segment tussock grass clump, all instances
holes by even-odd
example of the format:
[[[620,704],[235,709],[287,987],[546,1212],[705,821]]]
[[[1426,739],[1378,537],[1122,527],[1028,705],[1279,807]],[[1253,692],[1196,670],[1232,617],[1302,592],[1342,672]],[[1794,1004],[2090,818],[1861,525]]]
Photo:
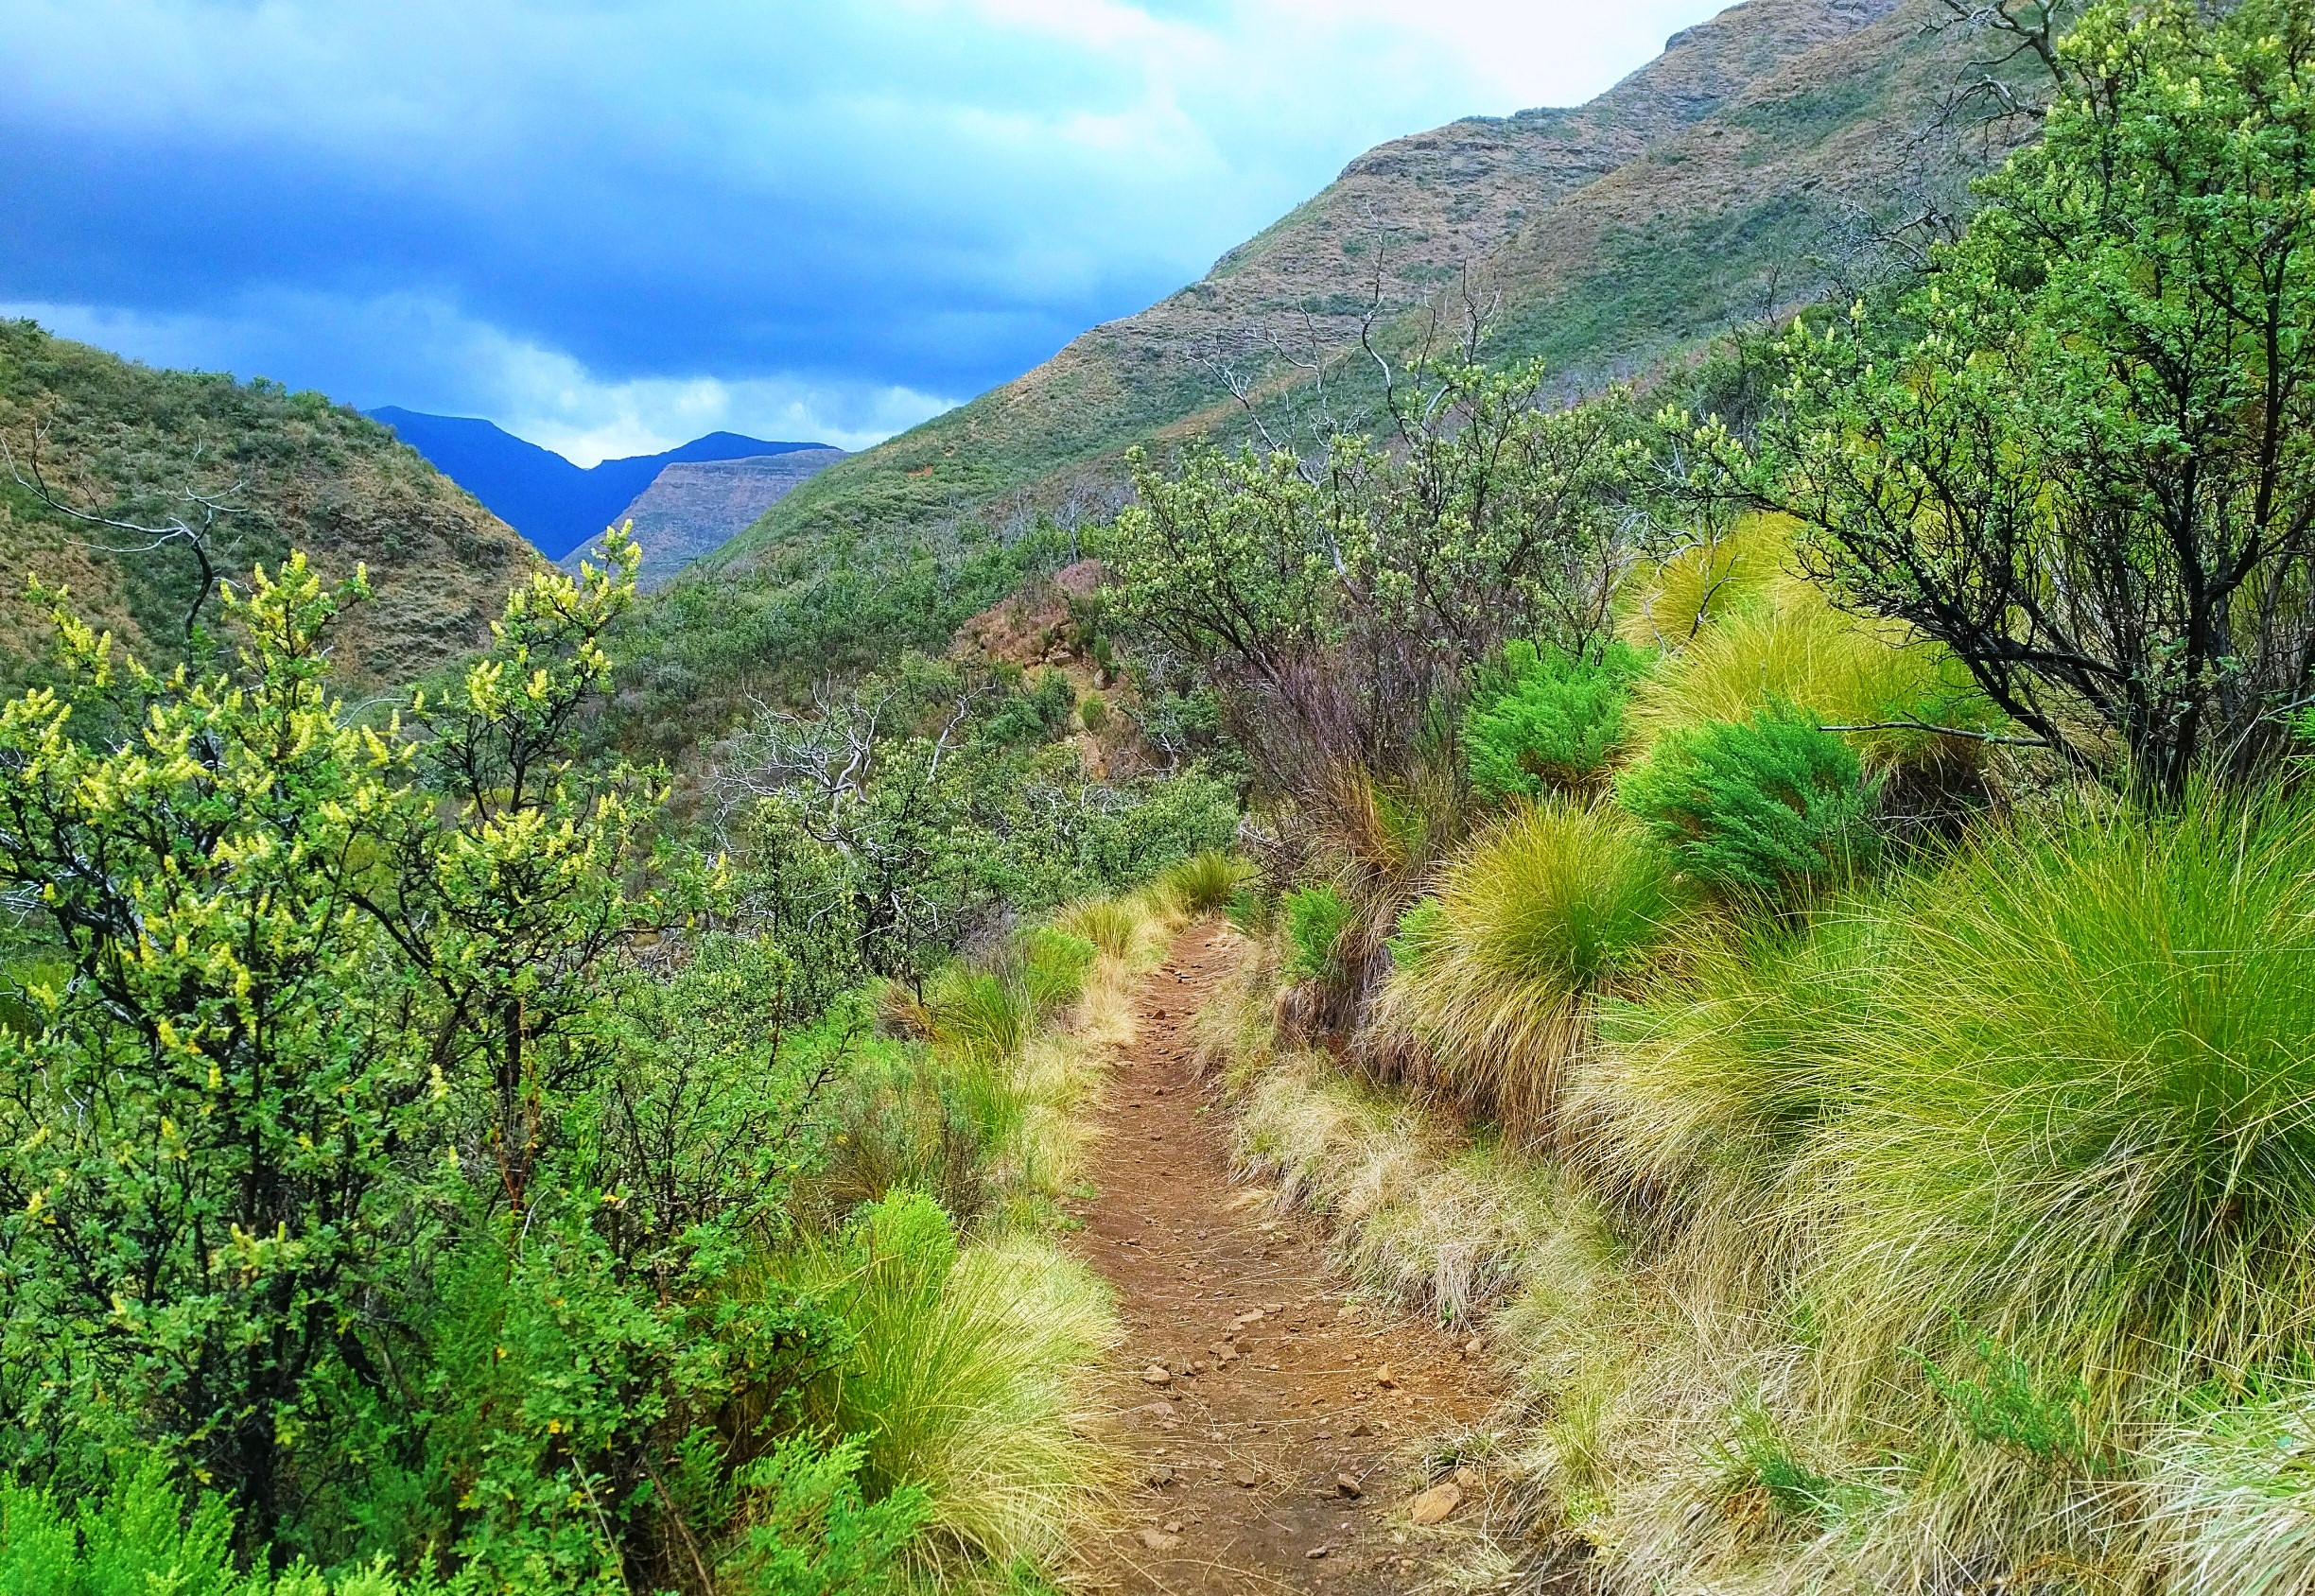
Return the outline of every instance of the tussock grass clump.
[[[1238,889],[1255,875],[1254,867],[1247,861],[1221,850],[1208,850],[1175,863],[1159,877],[1159,890],[1185,913],[1198,914],[1215,911],[1227,905]]]
[[[1067,1553],[1070,1529],[1091,1510],[1116,1472],[1113,1459],[1086,1432],[1085,1372],[1117,1334],[1107,1291],[1091,1272],[1047,1242],[1023,1237],[961,1247],[948,1214],[921,1193],[897,1192],[864,1209],[843,1236],[809,1243],[777,1262],[785,1285],[813,1293],[848,1325],[856,1337],[850,1358],[806,1389],[807,1417],[831,1431],[862,1438],[862,1483],[874,1496],[908,1484],[925,1493],[928,1555],[1005,1566],[1021,1559],[1052,1566]]]
[[[2166,1431],[2151,1448],[2154,1559],[2175,1570],[2179,1585],[2206,1596],[2273,1596],[2315,1587],[2315,1389],[2302,1369],[2297,1377],[2257,1382],[2239,1399],[2209,1397],[2191,1403],[2184,1421]]]
[[[1813,1141],[1811,1214],[1832,1240],[1812,1289],[1829,1306],[1827,1359],[1869,1378],[1900,1348],[1948,1345],[1957,1312],[2054,1379],[2085,1380],[2103,1419],[2143,1380],[2158,1389],[2276,1358],[2315,1329],[2315,808],[2302,799],[2237,804],[2204,793],[2172,816],[2078,815],[2030,834],[1983,837],[1931,880],[1858,909],[1859,1000],[1843,1013],[1834,1037],[1840,1108]]]
[[[1123,961],[1133,953],[1144,918],[1131,904],[1115,898],[1087,900],[1067,907],[1056,914],[1054,923],[1060,929],[1093,945],[1101,955]]]
[[[1630,714],[1632,737],[1645,744],[1677,728],[1741,721],[1778,703],[1799,706],[1826,725],[1882,726],[1887,729],[1847,734],[1873,772],[1943,764],[1975,764],[1983,745],[1900,722],[1982,732],[1993,730],[2000,719],[1950,653],[1936,645],[1909,641],[1898,626],[1847,615],[1834,608],[1818,586],[1796,578],[1779,578],[1748,601],[1731,606],[1638,685]]]
[[[1789,521],[1776,516],[1749,515],[1714,540],[1699,543],[1636,570],[1626,585],[1619,624],[1621,637],[1632,647],[1676,652],[1696,640],[1714,621],[1760,600],[1771,586],[1790,574],[1793,528]]]
[[[1435,1087],[1524,1132],[1548,1125],[1563,1071],[1590,1034],[1593,997],[1605,985],[1637,969],[1662,942],[1682,911],[1669,863],[1629,819],[1611,807],[1548,802],[1517,810],[1449,866],[1428,904],[1403,917],[1393,949],[1395,966],[1375,1005],[1375,1024],[1415,1037],[1430,1056]]]

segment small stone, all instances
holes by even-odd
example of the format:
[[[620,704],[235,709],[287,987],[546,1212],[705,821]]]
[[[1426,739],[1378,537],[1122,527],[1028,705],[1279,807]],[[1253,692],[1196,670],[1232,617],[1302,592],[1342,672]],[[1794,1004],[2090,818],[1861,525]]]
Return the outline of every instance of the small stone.
[[[1363,1497],[1363,1486],[1355,1477],[1346,1472],[1337,1475],[1335,1481],[1336,1489],[1341,1496],[1348,1499],[1356,1500]]]
[[[1384,1364],[1378,1368],[1373,1378],[1373,1382],[1377,1387],[1384,1389],[1395,1389],[1399,1382],[1393,1375],[1388,1364]]]
[[[1462,1488],[1452,1483],[1445,1483],[1423,1491],[1411,1500],[1408,1510],[1411,1521],[1419,1526],[1432,1526],[1445,1521],[1459,1505],[1463,1497]]]
[[[1171,1385],[1174,1376],[1163,1364],[1152,1364],[1146,1368],[1141,1377],[1146,1384],[1158,1387]]]
[[[1322,1545],[1311,1549],[1305,1553],[1306,1557],[1313,1560],[1323,1559],[1329,1554],[1329,1548]]]
[[[1131,1409],[1128,1413],[1135,1415],[1144,1415],[1163,1420],[1172,1420],[1175,1414],[1175,1410],[1169,1401],[1159,1400]]]
[[[1262,1310],[1256,1310],[1238,1315],[1233,1321],[1233,1330],[1242,1330],[1262,1320],[1266,1316]]]
[[[1169,1534],[1155,1528],[1145,1528],[1138,1531],[1138,1537],[1143,1546],[1153,1552],[1170,1551],[1180,1544],[1179,1535]]]
[[[1232,1472],[1232,1477],[1236,1483],[1245,1488],[1253,1488],[1259,1482],[1259,1473],[1253,1466],[1241,1464]]]
[[[1149,1468],[1144,1477],[1146,1482],[1150,1486],[1161,1488],[1174,1484],[1176,1480],[1175,1470],[1170,1466],[1158,1465]]]
[[[1266,1314],[1278,1314],[1284,1311],[1284,1305],[1278,1303],[1262,1304],[1262,1311]]]
[[[1465,1358],[1476,1358],[1482,1355],[1485,1349],[1484,1338],[1473,1336],[1464,1344],[1462,1351]]]
[[[1373,1427],[1364,1420],[1359,1420],[1346,1432],[1349,1437],[1355,1438],[1372,1436],[1375,1432]]]
[[[1177,1535],[1183,1532],[1183,1523],[1178,1520],[1169,1520],[1162,1527],[1165,1533]]]
[[[1476,1470],[1468,1466],[1460,1466],[1453,1471],[1452,1479],[1466,1493],[1478,1491],[1483,1483],[1483,1476]]]

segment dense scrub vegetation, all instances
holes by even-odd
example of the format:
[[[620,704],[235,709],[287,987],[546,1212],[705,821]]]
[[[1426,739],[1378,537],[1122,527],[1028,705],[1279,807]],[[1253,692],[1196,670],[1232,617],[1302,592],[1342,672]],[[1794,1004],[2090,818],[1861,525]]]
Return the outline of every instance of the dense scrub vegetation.
[[[732,747],[711,784],[716,834],[672,823],[659,773],[577,752],[613,666],[603,640],[634,602],[635,545],[613,537],[610,568],[536,575],[511,595],[486,651],[393,713],[353,719],[334,694],[330,637],[371,593],[360,574],[328,586],[297,555],[234,586],[185,662],[156,671],[37,583],[59,636],[52,682],[0,707],[0,879],[14,905],[0,1092],[0,1563],[12,1591],[171,1588],[385,1595],[399,1590],[852,1592],[922,1580],[1036,1587],[1104,1479],[1103,1456],[1077,1425],[1077,1374],[1111,1333],[1105,1292],[1048,1240],[1053,1201],[1075,1181],[1073,1109],[1088,1067],[1056,1029],[1143,951],[1155,906],[1102,898],[1229,839],[1232,795],[1207,776],[1110,788],[1079,769],[1051,682],[906,658],[811,718],[773,718]],[[1064,927],[1023,924],[1079,897]]]
[[[1248,827],[1262,869],[1232,911],[1250,941],[1241,993],[1209,1025],[1241,1104],[1246,1165],[1334,1216],[1344,1253],[1375,1287],[1494,1325],[1530,1401],[1515,1425],[1454,1441],[1521,1478],[1527,1528],[1496,1549],[1541,1581],[1572,1553],[1605,1590],[2296,1590],[2315,1577],[2315,1508],[2306,1492],[2315,988],[2300,966],[2315,907],[2315,804],[2306,789],[2315,555],[2304,496],[2315,159],[2315,7],[2275,0],[2219,9],[2116,2],[2091,7],[2050,60],[2055,94],[2039,140],[1983,184],[1978,215],[1919,271],[1741,342],[1746,404],[1718,416],[1611,396],[1553,413],[1530,374],[1437,369],[1399,394],[1389,447],[1340,441],[1317,462],[1187,453],[1108,533],[1125,632],[1192,659],[1261,777]]]

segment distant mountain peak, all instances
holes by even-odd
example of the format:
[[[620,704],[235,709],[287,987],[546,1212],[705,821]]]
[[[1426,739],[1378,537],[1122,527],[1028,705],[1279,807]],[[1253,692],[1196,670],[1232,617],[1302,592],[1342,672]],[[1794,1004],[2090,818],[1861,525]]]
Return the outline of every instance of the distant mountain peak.
[[[557,453],[518,437],[483,418],[442,416],[388,405],[364,413],[394,430],[395,435],[551,559],[562,560],[601,533],[671,463],[745,460],[826,448],[819,443],[766,441],[721,430],[659,453],[607,460],[584,469]]]

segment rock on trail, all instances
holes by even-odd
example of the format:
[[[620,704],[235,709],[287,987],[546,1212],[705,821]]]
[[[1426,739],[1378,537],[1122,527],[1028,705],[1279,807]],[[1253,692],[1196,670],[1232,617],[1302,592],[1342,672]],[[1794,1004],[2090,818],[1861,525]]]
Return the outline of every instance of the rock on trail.
[[[1413,1586],[1434,1531],[1419,1527],[1412,1507],[1431,1483],[1419,1471],[1420,1443],[1480,1421],[1496,1395],[1463,1341],[1409,1315],[1349,1309],[1348,1281],[1328,1270],[1322,1237],[1300,1216],[1281,1220],[1229,1177],[1227,1119],[1215,1090],[1197,1077],[1188,1026],[1230,963],[1231,933],[1207,923],[1188,929],[1139,993],[1137,1039],[1120,1053],[1104,1102],[1095,1171],[1101,1188],[1073,1244],[1117,1289],[1126,1336],[1105,1373],[1102,1395],[1116,1418],[1136,1482],[1111,1534],[1088,1551],[1082,1588],[1201,1596],[1294,1590],[1379,1596]],[[1473,1492],[1450,1483],[1457,1523],[1474,1515]],[[1426,1518],[1446,1492],[1424,1502]]]

